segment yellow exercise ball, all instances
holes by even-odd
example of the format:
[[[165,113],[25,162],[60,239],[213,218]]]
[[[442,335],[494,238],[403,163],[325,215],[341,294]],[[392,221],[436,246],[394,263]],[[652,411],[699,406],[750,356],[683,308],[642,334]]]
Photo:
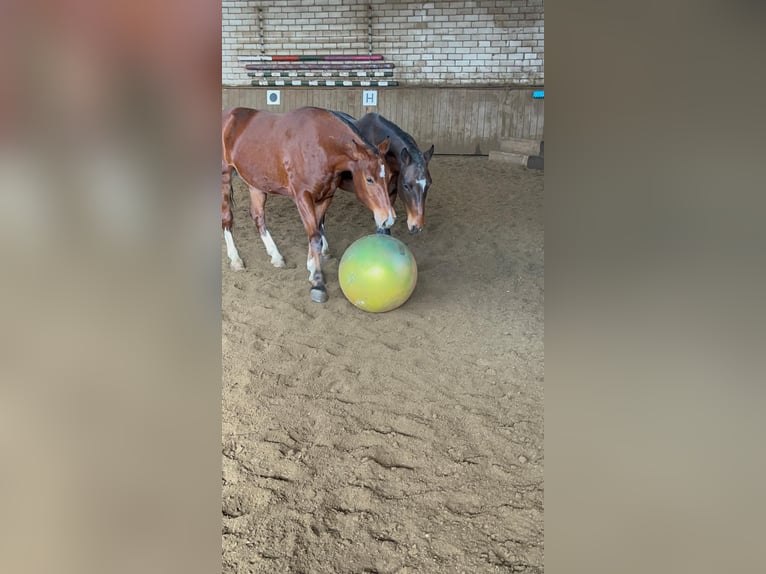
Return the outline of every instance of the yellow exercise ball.
[[[350,245],[343,254],[339,266],[339,282],[343,293],[352,304],[363,310],[376,313],[389,311],[398,308],[408,300],[415,288],[417,281],[417,267],[415,259],[409,248],[401,241],[388,235],[376,234],[360,238]]]

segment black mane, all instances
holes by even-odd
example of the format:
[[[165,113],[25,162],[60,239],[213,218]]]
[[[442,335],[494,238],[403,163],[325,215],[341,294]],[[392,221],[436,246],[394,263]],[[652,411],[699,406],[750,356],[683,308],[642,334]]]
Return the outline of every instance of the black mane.
[[[354,122],[353,117],[343,112],[328,110],[336,117],[346,124],[376,155],[380,155],[378,148],[371,143],[360,131]]]
[[[379,120],[397,137],[403,141],[414,162],[420,167],[425,167],[425,158],[411,135],[403,130],[395,124],[379,114],[376,114]]]

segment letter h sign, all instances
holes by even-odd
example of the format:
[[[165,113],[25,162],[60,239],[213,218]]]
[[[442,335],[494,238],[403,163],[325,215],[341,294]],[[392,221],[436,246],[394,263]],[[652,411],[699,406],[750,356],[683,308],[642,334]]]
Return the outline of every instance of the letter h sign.
[[[363,93],[363,106],[377,106],[377,90],[364,90]]]

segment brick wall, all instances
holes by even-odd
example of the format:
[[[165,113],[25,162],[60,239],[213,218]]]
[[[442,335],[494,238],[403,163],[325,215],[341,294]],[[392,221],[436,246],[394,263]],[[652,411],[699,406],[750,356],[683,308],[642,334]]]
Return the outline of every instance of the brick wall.
[[[368,6],[372,6],[372,52],[395,64],[395,79],[405,85],[434,84],[542,85],[544,78],[544,29],[543,0],[432,0],[428,2],[401,0],[222,0],[223,51],[222,78],[224,86],[250,86],[250,81],[238,56],[268,55],[357,54],[369,54]]]

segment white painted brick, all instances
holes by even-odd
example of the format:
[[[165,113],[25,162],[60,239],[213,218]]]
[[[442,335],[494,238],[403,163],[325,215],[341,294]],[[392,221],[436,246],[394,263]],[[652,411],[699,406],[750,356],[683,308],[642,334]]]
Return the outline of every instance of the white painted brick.
[[[469,84],[478,82],[527,84],[544,82],[544,18],[541,0],[453,0],[438,2],[432,0],[424,2],[373,3],[373,51],[396,65],[394,79],[411,84],[430,84],[442,82]],[[243,63],[236,60],[236,55],[288,53],[292,54],[345,52],[366,54],[368,49],[367,4],[341,0],[283,0],[278,7],[256,0],[222,0],[222,82],[233,85],[250,85]],[[256,8],[263,7],[266,46],[261,46]]]

